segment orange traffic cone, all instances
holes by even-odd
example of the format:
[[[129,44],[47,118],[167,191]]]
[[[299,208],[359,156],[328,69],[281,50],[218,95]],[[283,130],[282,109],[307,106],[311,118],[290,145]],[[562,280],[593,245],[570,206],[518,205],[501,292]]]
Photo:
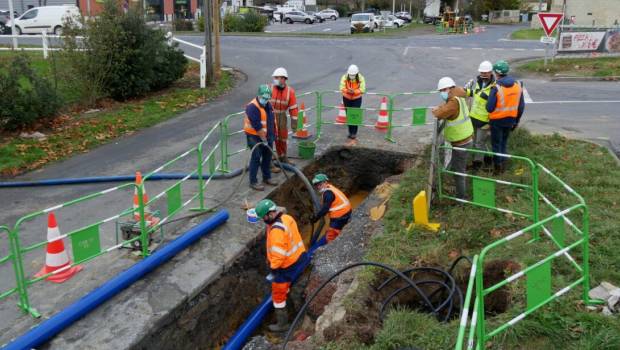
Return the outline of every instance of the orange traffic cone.
[[[60,232],[55,217],[53,213],[49,213],[48,218],[47,242],[45,265],[34,277],[40,277],[52,272],[53,274],[46,278],[48,281],[56,283],[61,283],[69,279],[82,270],[82,265],[71,266],[71,262],[65,249],[64,242],[60,237]]]
[[[389,125],[389,120],[387,108],[387,98],[385,97],[384,96],[381,102],[378,118],[374,128],[378,129],[380,131],[385,131],[388,129]]]
[[[302,127],[297,129],[294,135],[292,136],[295,138],[303,139],[307,139],[311,136],[306,128],[306,126],[307,120],[305,110],[305,106],[304,102],[301,102],[300,114],[302,114],[303,118]]]
[[[335,122],[337,123],[335,124],[345,124],[347,123],[346,112],[344,105],[341,103],[339,107],[339,111]]]
[[[151,214],[149,206],[147,204],[149,200],[145,187],[143,187],[143,205],[145,205],[144,209],[146,225],[151,226],[155,225],[159,222],[159,218],[155,217]],[[134,216],[134,221],[139,222],[141,217],[139,210],[139,204],[138,191],[137,187],[134,190],[133,202]],[[141,172],[137,171],[136,174],[136,178],[135,182],[137,186],[142,184],[142,177]]]

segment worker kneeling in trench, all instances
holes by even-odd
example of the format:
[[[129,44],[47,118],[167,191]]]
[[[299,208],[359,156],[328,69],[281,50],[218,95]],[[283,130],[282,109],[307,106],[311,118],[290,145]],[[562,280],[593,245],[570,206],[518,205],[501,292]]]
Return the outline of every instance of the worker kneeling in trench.
[[[350,220],[352,211],[352,207],[349,200],[343,192],[328,182],[329,180],[326,174],[319,173],[315,175],[312,181],[313,186],[320,192],[322,193],[322,206],[318,213],[313,215],[311,219],[313,223],[317,221],[322,217],[329,213],[330,223],[325,236],[328,244],[329,243],[334,240],[340,233],[343,228]],[[320,242],[322,245],[324,242]]]
[[[266,231],[266,252],[271,272],[267,279],[271,279],[272,293],[272,298],[277,320],[275,324],[268,325],[271,332],[285,332],[289,329],[288,315],[286,309],[287,294],[288,294],[295,275],[307,265],[308,256],[295,219],[279,210],[273,201],[266,199],[259,201],[255,209],[257,215],[267,224]]]

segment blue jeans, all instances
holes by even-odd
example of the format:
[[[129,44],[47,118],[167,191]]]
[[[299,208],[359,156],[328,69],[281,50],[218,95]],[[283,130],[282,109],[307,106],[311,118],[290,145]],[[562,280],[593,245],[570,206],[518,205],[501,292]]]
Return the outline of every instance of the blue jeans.
[[[492,152],[497,153],[507,154],[507,144],[510,133],[514,124],[511,124],[506,122],[502,122],[490,121]],[[506,157],[493,156],[494,164],[499,165],[505,161]],[[501,119],[498,121],[502,121]]]
[[[330,219],[330,223],[328,227],[333,228],[340,230],[342,230],[345,225],[350,221],[351,217],[351,211],[349,211],[349,212],[342,216],[342,217]]]
[[[272,156],[271,150],[264,146],[259,146],[252,152],[249,167],[249,175],[251,184],[258,184],[257,174],[260,166],[261,169],[263,180],[263,182],[271,178],[270,164]],[[247,138],[247,144],[250,149],[256,145],[256,144],[261,143],[260,137],[256,135],[252,135],[246,134]],[[273,147],[273,142],[268,142],[269,147]]]

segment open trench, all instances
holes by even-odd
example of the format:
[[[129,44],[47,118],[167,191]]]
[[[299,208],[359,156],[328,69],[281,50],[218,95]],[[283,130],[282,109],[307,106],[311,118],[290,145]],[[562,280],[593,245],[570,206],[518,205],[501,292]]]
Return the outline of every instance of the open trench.
[[[268,272],[265,257],[265,238],[262,232],[248,245],[246,254],[237,259],[217,280],[211,283],[201,292],[176,309],[162,324],[153,326],[154,331],[133,348],[140,349],[165,348],[184,349],[212,349],[221,347],[270,290],[269,284],[264,280]],[[339,148],[330,149],[303,169],[305,176],[311,179],[315,173],[320,172],[327,174],[333,184],[345,192],[355,207],[360,204],[373,189],[389,176],[402,173],[410,164],[413,156],[405,153],[387,152],[382,150],[359,148]],[[310,219],[312,212],[312,205],[308,191],[300,179],[291,174],[289,179],[268,196],[280,206],[285,207],[287,212],[295,217],[304,236],[304,241],[308,244],[313,229]],[[256,230],[263,230],[263,225],[257,225]]]

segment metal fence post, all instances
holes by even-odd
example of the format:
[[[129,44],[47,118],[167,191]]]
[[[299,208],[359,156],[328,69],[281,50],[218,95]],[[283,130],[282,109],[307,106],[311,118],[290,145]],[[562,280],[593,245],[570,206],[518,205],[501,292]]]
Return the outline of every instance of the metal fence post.
[[[138,198],[138,211],[140,216],[139,221],[140,230],[141,232],[140,239],[142,251],[142,257],[145,258],[149,256],[148,243],[149,239],[148,238],[149,233],[146,226],[145,207],[146,203],[144,203],[143,192],[144,194],[144,182],[137,186]]]
[[[227,126],[228,120],[224,119],[220,126],[220,138],[221,160],[221,167],[220,171],[224,173],[229,172],[228,163],[228,152],[227,148],[228,130]]]
[[[18,306],[26,312],[30,313],[33,317],[38,318],[41,316],[39,312],[30,306],[25,275],[23,267],[23,262],[21,254],[21,250],[18,232],[19,220],[14,229],[9,231],[9,235],[10,247],[16,279],[16,283],[20,300],[19,301]]]
[[[321,134],[322,118],[322,108],[323,110],[322,101],[322,93],[319,91],[317,91],[317,104],[316,102],[317,110],[316,133],[316,139],[319,139]]]
[[[48,59],[48,42],[47,31],[45,30],[42,31],[42,37],[41,35],[42,41],[43,55],[44,59]]]
[[[533,222],[535,223],[539,221],[539,187],[538,168],[535,164],[531,163],[532,175],[533,199]],[[533,231],[534,240],[538,240],[540,237],[540,228],[535,228]]]
[[[393,99],[394,97],[388,95],[388,129],[386,135],[385,140],[395,143],[395,141],[392,137],[392,132],[393,114],[394,104]]]
[[[582,263],[583,283],[582,290],[583,296],[582,296],[584,303],[589,304],[597,304],[592,302],[589,297],[590,284],[589,277],[589,210],[587,206],[582,201],[583,205],[583,229],[582,227],[583,234]]]
[[[202,148],[203,144],[202,143],[198,146],[197,151],[198,163],[197,168],[198,182],[199,190],[198,188],[199,207],[192,210],[201,211],[205,210],[204,205],[204,186],[203,169]]]
[[[206,73],[207,69],[206,65],[206,47],[204,47],[202,53],[200,57],[200,86],[202,89],[206,88]]]
[[[476,297],[478,301],[478,307],[476,311],[477,316],[476,333],[476,339],[477,337],[476,346],[476,350],[485,349],[485,321],[484,306],[483,281],[484,259],[485,253],[483,249],[483,252],[479,255],[477,263],[478,267],[476,273],[476,278],[475,282],[476,286]]]

